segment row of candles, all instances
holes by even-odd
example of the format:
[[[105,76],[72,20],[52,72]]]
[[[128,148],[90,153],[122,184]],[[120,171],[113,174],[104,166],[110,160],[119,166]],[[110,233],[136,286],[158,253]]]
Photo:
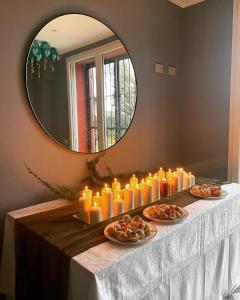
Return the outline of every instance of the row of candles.
[[[112,184],[112,188],[105,184],[101,191],[93,195],[93,191],[86,186],[84,190],[81,193],[79,200],[79,218],[84,221],[90,224],[93,224],[112,217],[129,211],[133,209],[150,203],[159,200],[160,198],[169,196],[184,189],[187,189],[195,184],[195,177],[192,173],[187,173],[181,168],[176,169],[173,173],[171,169],[166,172],[161,168],[153,176],[151,173],[144,179],[139,182],[139,180],[134,174],[130,179],[129,183],[122,189],[121,183],[115,178]]]

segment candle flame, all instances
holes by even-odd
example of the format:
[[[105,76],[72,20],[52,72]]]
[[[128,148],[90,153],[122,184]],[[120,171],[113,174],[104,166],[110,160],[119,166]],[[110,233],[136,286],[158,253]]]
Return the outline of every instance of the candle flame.
[[[108,186],[107,182],[106,184],[105,182],[104,187],[107,188]]]
[[[85,186],[85,190],[88,190],[88,186]]]
[[[165,182],[166,182],[166,178],[161,179]]]
[[[134,179],[136,177],[134,173],[132,176]]]
[[[98,193],[97,191],[96,196],[99,196],[99,192]]]
[[[118,181],[116,180],[118,179],[114,178],[114,182]]]
[[[151,175],[153,174],[149,173],[149,177],[153,176]]]
[[[129,187],[129,184],[126,184],[126,189],[130,188]]]
[[[171,172],[171,169],[167,170],[170,172]]]
[[[97,204],[95,200],[94,203],[94,207],[97,207]]]
[[[180,168],[181,173],[183,170],[183,168]]]
[[[138,185],[137,183],[136,188],[139,188],[139,184]]]
[[[189,175],[192,175],[191,171],[190,173],[189,171]]]
[[[160,171],[163,171],[163,169],[164,168],[160,167]]]

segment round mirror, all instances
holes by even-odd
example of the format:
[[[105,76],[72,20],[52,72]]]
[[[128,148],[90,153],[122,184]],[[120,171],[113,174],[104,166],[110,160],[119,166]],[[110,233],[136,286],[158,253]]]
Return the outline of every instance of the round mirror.
[[[135,74],[131,60],[126,49],[114,32],[101,22],[89,16],[78,14],[67,14],[54,19],[44,26],[35,37],[28,52],[26,67],[26,83],[28,98],[35,116],[43,128],[55,141],[76,152],[93,153],[107,149],[117,143],[127,131],[131,123],[135,111],[137,91]]]

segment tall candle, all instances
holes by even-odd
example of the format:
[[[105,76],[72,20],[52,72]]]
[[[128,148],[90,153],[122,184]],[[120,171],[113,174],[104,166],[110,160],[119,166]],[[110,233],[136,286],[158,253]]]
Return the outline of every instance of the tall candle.
[[[102,221],[102,208],[98,206],[96,202],[94,202],[94,204],[90,209],[90,224],[94,224]]]
[[[160,198],[160,180],[158,176],[157,175],[156,173],[152,178],[153,195],[153,201],[159,200]]]
[[[169,169],[166,173],[166,180],[170,185],[171,178],[173,174],[171,169]]]
[[[184,171],[182,168],[177,168],[176,175],[180,177],[180,190],[184,189],[183,188],[183,177],[185,172]]]
[[[162,181],[163,178],[166,178],[166,174],[162,167],[160,167],[158,171],[158,176],[160,181]]]
[[[168,195],[168,191],[169,193],[168,188],[168,184],[166,180],[166,178],[165,179],[164,177],[160,183],[160,192],[161,198],[169,196]]]
[[[106,186],[102,190],[102,202],[103,218],[104,220],[112,217],[113,215],[113,194],[111,189]]]
[[[113,198],[116,199],[118,198],[118,194],[121,200],[122,198],[123,200],[123,190],[119,188],[117,188],[113,190]]]
[[[129,211],[133,209],[134,209],[134,190],[128,185],[126,185],[126,188],[124,190],[124,208],[125,212]]]
[[[92,190],[87,187],[89,186],[85,186],[84,190],[82,191],[82,195],[84,192],[86,196],[90,198],[92,198],[92,193],[93,191]]]
[[[121,183],[115,178],[112,184],[112,190],[119,189],[121,189]]]
[[[113,204],[114,217],[115,216],[119,215],[123,213],[124,213],[124,202],[122,198],[121,200],[119,194],[117,199],[114,199]]]
[[[143,188],[138,184],[137,184],[134,190],[134,206],[135,208],[139,207],[143,205]]]
[[[195,184],[195,176],[190,172],[189,171],[190,182],[190,186],[196,185]]]
[[[79,198],[79,213],[78,211],[79,218],[85,222],[89,223],[90,221],[90,214],[91,200],[83,191],[83,195],[80,197]]]
[[[188,189],[190,186],[190,177],[186,172],[183,177],[183,189]]]
[[[135,175],[134,173],[130,179],[130,186],[131,188],[135,188],[138,183],[138,179]]]
[[[170,193],[171,195],[175,193],[180,191],[180,177],[176,175],[176,174],[174,171],[172,178],[171,177],[170,188]]]
[[[146,183],[143,179],[141,182],[141,185],[143,189],[143,204],[145,205],[151,203],[153,200],[153,190],[151,182],[148,180]]]
[[[102,197],[101,197],[99,192],[98,191],[94,197],[93,195],[93,201],[92,199],[93,203],[96,203],[98,205],[96,206],[101,206],[102,202]]]

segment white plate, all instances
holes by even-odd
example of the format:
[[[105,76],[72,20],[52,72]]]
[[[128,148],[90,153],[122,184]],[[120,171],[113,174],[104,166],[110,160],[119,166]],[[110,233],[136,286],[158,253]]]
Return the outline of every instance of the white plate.
[[[188,215],[188,211],[184,208],[181,209],[185,212],[184,213],[183,216],[177,219],[171,220],[167,220],[151,217],[153,216],[150,216],[148,212],[150,208],[155,207],[153,206],[149,207],[148,207],[143,210],[143,215],[147,218],[149,219],[157,222],[171,224],[175,224],[180,222],[184,220]]]
[[[202,199],[211,200],[216,200],[221,199],[227,195],[228,194],[227,191],[222,190],[221,192],[221,196],[215,197],[214,196],[208,197],[203,196],[196,194],[190,190],[190,194],[194,196]]]
[[[157,232],[157,228],[152,224],[150,223],[146,223],[150,226],[151,230],[151,234],[144,238],[136,242],[132,241],[126,241],[126,242],[118,240],[119,239],[114,238],[108,234],[108,228],[113,226],[114,224],[118,222],[119,221],[116,221],[106,226],[104,230],[104,234],[106,238],[115,243],[123,245],[141,245],[147,242],[156,236]]]

